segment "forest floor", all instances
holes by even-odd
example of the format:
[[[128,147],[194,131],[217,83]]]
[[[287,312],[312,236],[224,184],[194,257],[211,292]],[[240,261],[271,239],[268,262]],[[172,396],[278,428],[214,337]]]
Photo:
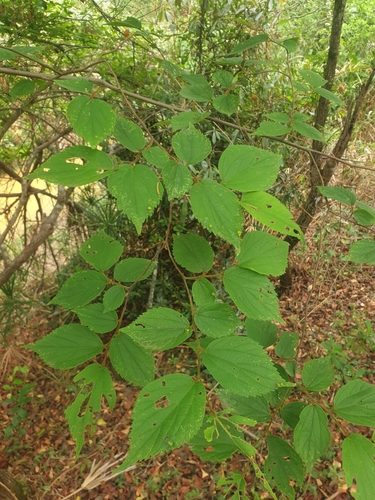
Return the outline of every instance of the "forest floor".
[[[73,499],[186,500],[192,499],[217,500],[232,498],[235,490],[230,484],[217,488],[216,483],[222,477],[231,478],[238,470],[246,477],[248,497],[252,499],[269,499],[269,493],[263,493],[245,457],[237,453],[224,464],[203,462],[185,446],[165,455],[137,464],[134,469],[100,485],[91,491],[83,490],[76,493],[89,471],[94,459],[102,464],[127,451],[132,409],[139,390],[123,381],[115,381],[117,404],[113,413],[105,408],[98,417],[96,429],[85,445],[79,458],[75,461],[75,443],[72,439],[64,415],[64,409],[72,403],[77,388],[73,381],[75,373],[53,370],[44,365],[33,352],[15,347],[35,341],[51,331],[51,321],[43,309],[34,309],[26,326],[20,324],[13,338],[13,360],[15,364],[29,367],[24,373],[16,372],[17,383],[6,377],[0,385],[0,399],[4,403],[0,407],[0,434],[10,425],[15,414],[24,417],[10,435],[0,441],[0,466],[25,485],[30,499],[39,500]],[[346,258],[350,246],[359,234],[345,219],[339,206],[334,207],[337,212],[327,211],[325,205],[308,231],[306,249],[297,248],[293,255],[293,287],[280,300],[281,315],[287,323],[280,327],[280,332],[287,331],[298,332],[300,337],[300,366],[309,359],[334,353],[337,366],[335,383],[323,394],[328,405],[332,405],[337,389],[356,374],[371,383],[375,383],[375,309],[374,267],[349,263]],[[303,488],[297,491],[297,498],[305,500],[325,499],[347,500],[353,498],[345,482],[340,449],[338,445],[317,463],[307,477]],[[266,457],[264,437],[267,432],[276,433],[281,437],[290,438],[292,429],[276,417],[270,426],[263,424],[251,429],[249,440],[258,448],[257,463],[262,466]],[[174,366],[163,357],[163,374],[185,364],[184,355],[176,349],[173,353]],[[344,429],[371,437],[371,430],[343,422]],[[17,402],[17,395],[26,384],[33,384],[28,394],[30,401]],[[331,431],[334,444],[342,440],[341,430],[331,421]],[[0,359],[9,355],[1,346]],[[17,362],[17,352],[23,355]]]

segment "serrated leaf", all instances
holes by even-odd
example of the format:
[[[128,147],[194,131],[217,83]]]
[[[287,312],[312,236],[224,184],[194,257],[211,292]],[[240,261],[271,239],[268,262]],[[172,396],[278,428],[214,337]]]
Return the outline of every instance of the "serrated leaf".
[[[264,321],[256,320],[248,317],[245,321],[246,333],[248,337],[257,342],[264,348],[266,348],[276,343],[277,337],[278,327],[269,321]]]
[[[280,321],[277,296],[271,283],[266,277],[255,272],[247,269],[236,267],[232,267],[225,271],[223,280],[225,288],[229,295],[240,311],[247,315],[250,318],[264,321],[269,320]]]
[[[127,283],[131,283],[137,281],[141,281],[147,279],[151,274],[155,266],[155,262],[148,259],[140,258],[128,258],[122,260],[115,266],[114,271],[114,278],[118,281]]]
[[[106,291],[103,297],[103,312],[106,313],[110,311],[114,311],[123,304],[125,297],[125,291],[123,287],[117,285],[113,286]]]
[[[111,339],[109,351],[110,360],[115,370],[123,379],[131,382],[136,385],[143,386],[153,380],[154,376],[154,362],[152,353],[150,350],[146,350],[124,333],[120,333]]]
[[[275,231],[295,237],[303,240],[303,234],[300,228],[292,219],[292,215],[288,209],[278,200],[273,196],[265,192],[256,191],[256,192],[245,193],[242,197],[241,204],[245,210],[251,214],[256,220]]]
[[[114,127],[113,134],[118,141],[125,147],[131,151],[136,152],[144,147],[146,143],[142,129],[138,125],[131,121],[121,117],[117,117],[116,123]]]
[[[98,271],[104,271],[110,268],[120,257],[124,248],[118,241],[106,234],[103,229],[82,244],[80,251],[80,256]]]
[[[269,274],[278,276],[284,273],[287,265],[288,253],[289,244],[281,240],[281,239],[267,233],[260,231],[252,231],[247,233],[241,242],[240,247],[240,252],[238,256],[238,263],[239,267],[249,269],[265,275]]]
[[[192,290],[193,300],[197,306],[201,306],[205,304],[212,303],[216,300],[216,293],[215,289],[211,283],[205,278],[200,278],[193,283]]]
[[[57,295],[48,304],[58,304],[67,309],[74,309],[86,305],[103,291],[107,284],[107,278],[102,274],[95,271],[88,270],[86,271],[80,271],[72,275],[63,285]]]
[[[168,200],[170,201],[175,198],[181,197],[188,191],[189,191],[193,183],[191,175],[187,167],[172,160],[170,160],[163,166],[162,171],[162,177],[164,185],[168,195]]]
[[[234,193],[227,188],[210,179],[205,179],[200,183],[194,184],[190,192],[190,201],[194,214],[202,226],[235,246],[239,245],[239,236],[242,232],[243,216],[238,199]]]
[[[190,124],[193,125],[200,122],[209,116],[211,112],[202,113],[190,111],[185,111],[187,112],[182,112],[172,117],[171,122],[171,127],[174,132],[188,127]]]
[[[84,384],[87,385],[92,383],[93,387],[90,392],[90,397],[88,403],[94,413],[101,410],[101,401],[103,396],[104,396],[111,410],[113,411],[116,400],[116,395],[111,376],[107,368],[95,363],[86,367],[74,377],[74,383],[84,379]]]
[[[190,440],[199,430],[202,424],[205,410],[206,394],[204,385],[200,382],[196,382],[190,377],[184,374],[171,374],[152,382],[142,389],[137,399],[133,412],[133,423],[130,435],[130,450],[125,460],[118,470],[123,470],[133,463],[179,447],[185,442]]]
[[[252,135],[261,136],[274,136],[274,137],[286,135],[291,129],[282,124],[273,122],[261,122],[259,126],[252,134]]]
[[[118,207],[128,216],[135,226],[138,234],[141,232],[143,222],[151,215],[161,199],[163,194],[163,188],[158,178],[152,170],[144,165],[137,165],[133,166],[125,164],[120,166],[117,170],[114,170],[108,178],[108,187],[111,194],[117,199]]]
[[[92,149],[86,146],[74,146],[54,155],[33,172],[25,177],[29,179],[42,179],[48,182],[59,184],[70,187],[74,187],[89,184],[105,177],[113,170],[113,165],[109,156],[101,151]]]
[[[316,93],[330,101],[340,106],[342,106],[345,104],[340,97],[335,94],[324,88],[318,87],[314,88],[314,90]]]
[[[70,432],[73,438],[76,442],[76,451],[75,458],[77,459],[81,451],[84,444],[84,438],[85,428],[90,425],[94,423],[93,415],[88,406],[85,407],[84,411],[83,413],[81,408],[90,395],[79,393],[74,402],[69,406],[67,408],[64,413],[66,418],[68,422]],[[80,416],[82,412],[84,415]]]
[[[31,80],[27,79],[23,79],[18,81],[15,85],[13,85],[9,92],[12,98],[15,99],[26,96],[30,95],[35,89],[36,87],[36,83]]]
[[[125,333],[135,341],[146,349],[159,350],[165,350],[170,349],[179,345],[191,336],[191,331],[189,321],[181,314],[169,308],[160,307],[147,311],[141,315],[127,327],[121,329],[121,332]]]
[[[183,234],[173,236],[173,254],[177,263],[189,271],[196,273],[208,272],[213,265],[214,255],[212,248],[205,238],[193,233]]]
[[[205,352],[201,354],[203,362],[212,375],[223,387],[231,392],[244,396],[256,396],[265,394],[276,389],[277,386],[282,380],[270,359],[261,347],[257,343],[246,337],[232,336],[222,338],[215,340],[209,344]]]
[[[179,92],[181,96],[187,99],[192,100],[198,102],[207,102],[211,100],[213,95],[213,91],[211,87],[207,81],[202,81],[199,83],[194,83],[190,85],[188,84],[183,86]],[[183,76],[186,78],[186,75]]]
[[[353,244],[349,251],[349,260],[360,264],[375,265],[375,240],[359,240]]]
[[[334,408],[337,414],[342,418],[354,424],[375,427],[375,386],[359,379],[355,379],[339,389],[335,397],[334,404]]]
[[[223,183],[230,188],[242,192],[268,189],[272,185],[276,179],[279,171],[281,157],[271,152],[263,150],[257,147],[241,145],[235,145],[227,147],[219,159],[218,167]]]
[[[288,404],[279,412],[283,420],[293,429],[297,426],[301,411],[308,405],[305,403],[297,401]]]
[[[53,82],[61,87],[74,92],[78,92],[87,93],[92,91],[93,87],[93,83],[83,78],[71,78],[73,79],[55,80]]]
[[[307,83],[313,87],[320,87],[327,83],[327,80],[326,80],[318,74],[314,72],[315,71],[299,69],[298,71],[301,76]]]
[[[334,371],[331,362],[329,358],[322,358],[318,359],[314,359],[307,361],[303,368],[302,373],[302,379],[304,384],[309,391],[319,391],[327,389],[334,381]]]
[[[102,342],[98,336],[86,327],[78,324],[70,324],[59,327],[33,344],[24,346],[37,353],[49,366],[58,369],[71,369],[81,364],[99,354],[103,348]]]
[[[220,303],[212,303],[210,304],[205,304],[199,307],[197,314],[195,316],[195,322],[201,332],[208,336],[216,338],[231,335],[237,329],[240,324],[240,320],[229,305]]]
[[[369,226],[375,224],[375,216],[370,213],[366,210],[359,209],[354,211],[353,216],[357,223],[364,226]]]
[[[319,131],[314,127],[308,124],[301,121],[296,121],[291,124],[292,129],[296,131],[305,137],[322,142],[325,142],[324,138],[321,132]]]
[[[268,402],[263,396],[247,397],[235,394],[223,389],[216,389],[216,392],[219,398],[224,405],[224,407],[233,409],[238,414],[255,420],[258,422],[267,422],[270,418],[270,410]]]
[[[356,195],[351,190],[343,188],[339,186],[318,186],[318,189],[321,194],[326,197],[340,202],[346,205],[353,206],[356,202]]]
[[[320,406],[313,405],[305,407],[300,414],[299,421],[294,431],[294,443],[296,450],[303,460],[308,470],[309,470],[312,464],[324,454],[328,447],[331,439],[331,435],[328,426],[327,416]]]
[[[238,96],[231,94],[226,94],[216,97],[213,101],[213,106],[216,110],[225,115],[230,116],[237,111],[239,106],[240,100]]]
[[[233,55],[237,54],[254,47],[259,44],[268,40],[269,39],[269,35],[265,34],[259,34],[261,35],[256,35],[247,39],[245,41],[235,45],[228,55]]]
[[[170,157],[169,156],[165,151],[160,148],[156,146],[157,147],[150,147],[152,148],[142,150],[142,155],[146,160],[149,163],[159,168],[162,168],[166,163],[170,161]]]
[[[285,114],[287,113],[279,112],[274,112],[264,115],[271,120],[276,121],[274,122],[285,124],[289,123],[290,119],[289,115]]]
[[[346,476],[346,482],[349,488],[355,479],[356,487],[356,491],[351,494],[358,500],[369,500],[373,497],[375,489],[375,445],[364,436],[357,434],[353,434],[344,439],[342,447],[343,466]]]
[[[232,85],[234,78],[233,74],[228,71],[224,70],[218,70],[212,74],[212,81],[219,84],[222,88],[227,88]]]
[[[67,110],[67,115],[69,122],[77,134],[81,136],[94,148],[113,131],[116,121],[116,115],[110,106],[105,102],[98,99],[92,99],[88,96],[76,96],[69,104]]]
[[[278,436],[267,435],[268,456],[264,464],[266,477],[270,483],[276,485],[277,488],[290,499],[295,500],[295,492],[293,488],[290,484],[291,481],[295,481],[297,486],[301,487],[303,483],[305,471],[304,470],[304,466],[301,458],[292,447]]]
[[[296,351],[298,344],[299,338],[298,333],[287,332],[283,332],[280,336],[277,344],[275,347],[275,351],[278,357],[286,359],[296,357]]]
[[[188,129],[175,134],[172,139],[172,146],[178,158],[188,164],[195,164],[205,159],[210,153],[212,149],[211,143],[208,138],[203,135],[200,131],[196,129],[191,125],[189,125]]]
[[[104,307],[102,303],[97,303],[93,304],[90,304],[86,306],[75,309],[74,311],[77,315],[81,323],[89,328],[93,331],[97,333],[102,334],[110,332],[116,328],[118,323],[118,318],[116,312],[112,311],[104,312]]]

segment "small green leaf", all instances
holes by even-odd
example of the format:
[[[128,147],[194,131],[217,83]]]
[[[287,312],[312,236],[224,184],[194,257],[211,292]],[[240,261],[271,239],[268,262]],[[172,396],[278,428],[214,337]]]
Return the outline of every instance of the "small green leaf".
[[[321,132],[319,131],[314,127],[308,124],[301,121],[296,121],[291,124],[292,129],[296,131],[305,137],[322,142],[325,142],[324,138]]]
[[[266,348],[276,343],[277,337],[278,327],[269,321],[264,321],[256,320],[248,317],[245,321],[246,333],[248,337],[257,342],[264,348]]]
[[[104,230],[102,230],[84,242],[81,247],[80,252],[81,257],[98,271],[104,271],[110,268],[114,264],[115,264],[120,257],[124,249],[122,245],[116,240],[106,234]]]
[[[114,273],[114,278],[118,281],[126,283],[130,283],[147,279],[151,274],[155,266],[155,262],[147,259],[139,258],[128,258],[122,260],[115,266]]]
[[[131,121],[121,117],[117,117],[116,124],[114,128],[113,134],[118,141],[125,147],[131,151],[136,152],[143,148],[146,143],[142,130],[139,126]]]
[[[235,394],[223,389],[216,389],[216,392],[219,398],[226,408],[230,408],[238,414],[255,420],[258,422],[267,422],[270,418],[270,410],[269,405],[265,397],[261,396],[249,397],[242,396]]]
[[[92,99],[88,96],[77,96],[69,103],[67,110],[67,116],[70,123],[76,133],[81,136],[94,148],[104,139],[112,133],[116,122],[116,115],[110,106],[105,102],[98,99]]]
[[[185,128],[189,127],[190,124],[193,125],[200,122],[209,116],[211,112],[202,113],[189,111],[179,113],[173,117],[172,116],[171,123],[171,127],[174,132]]]
[[[283,136],[290,132],[290,128],[285,126],[285,125],[279,123],[269,122],[261,122],[258,128],[254,131],[252,135],[261,136],[275,136],[273,137]]]
[[[375,218],[375,209],[364,203],[358,200],[356,202],[357,207],[362,210],[366,211]]]
[[[334,408],[337,414],[342,418],[353,424],[374,427],[375,425],[375,386],[359,379],[355,379],[339,389],[335,397],[334,404]]]
[[[171,160],[169,156],[165,151],[160,148],[156,146],[157,147],[150,147],[152,148],[142,150],[142,155],[146,160],[149,164],[156,166],[156,167],[161,168],[167,163]]]
[[[290,53],[295,52],[297,49],[298,45],[297,43],[298,39],[296,38],[290,38],[279,43],[288,51],[286,52]]]
[[[275,348],[275,351],[278,357],[286,359],[296,357],[296,351],[298,344],[299,337],[297,333],[285,332],[280,334],[279,340]]]
[[[77,382],[83,379],[86,386],[87,385],[93,383],[93,386],[88,403],[94,413],[101,410],[101,401],[103,396],[104,396],[111,410],[113,411],[116,400],[116,395],[111,376],[107,368],[103,367],[96,363],[94,363],[86,367],[74,377],[73,381]]]
[[[310,70],[304,70],[300,69],[298,71],[301,76],[307,83],[313,87],[320,87],[327,83],[327,80],[326,80],[318,74]]]
[[[215,62],[216,64],[223,65],[241,65],[243,62],[243,58],[242,56],[239,56],[235,57],[231,57],[216,59]]]
[[[267,233],[260,231],[252,231],[247,233],[241,242],[240,247],[240,252],[238,256],[238,263],[239,267],[249,269],[257,272],[261,274],[269,274],[278,276],[284,273],[287,265],[288,252],[289,244]]]
[[[339,186],[318,186],[318,189],[321,194],[326,197],[340,202],[346,205],[353,206],[356,202],[356,195],[351,190],[343,188]]]
[[[375,265],[375,240],[359,240],[353,244],[349,251],[349,260],[360,264]]]
[[[346,476],[346,482],[349,488],[355,479],[356,487],[356,491],[351,494],[358,500],[369,500],[373,498],[375,487],[375,446],[370,440],[363,436],[358,434],[353,434],[344,439],[342,447],[343,466]]]
[[[205,278],[200,278],[196,281],[195,281],[192,287],[192,291],[193,299],[196,305],[200,307],[205,304],[213,303],[216,298],[216,293],[215,289],[211,283]]]
[[[88,270],[86,271],[80,271],[72,275],[63,285],[58,293],[48,304],[58,304],[67,309],[74,309],[86,305],[103,291],[107,284],[107,278],[102,274],[95,271]]]
[[[123,304],[125,297],[125,291],[123,287],[117,285],[113,286],[106,291],[103,297],[103,312],[106,313],[110,311],[114,311]]]
[[[85,428],[90,425],[94,424],[93,413],[87,405],[82,412],[82,408],[85,402],[88,398],[90,394],[85,394],[79,393],[74,402],[66,409],[64,413],[66,418],[68,422],[70,432],[73,438],[76,442],[76,451],[75,458],[77,459],[81,451],[84,444],[84,438]]]
[[[207,102],[211,100],[213,95],[213,91],[211,87],[207,81],[202,77],[202,80],[197,81],[190,85],[184,85],[179,92],[181,96],[187,99],[192,100],[198,102]],[[199,75],[188,75],[191,76],[201,76]],[[187,77],[187,75],[184,75],[185,80]]]
[[[182,196],[188,191],[189,191],[193,183],[191,174],[186,166],[179,164],[172,160],[170,160],[163,166],[162,171],[162,177],[165,188],[167,192],[169,201]]]
[[[371,226],[371,225],[375,224],[375,216],[370,213],[366,210],[359,209],[354,211],[353,216],[357,223],[364,226]]]
[[[294,430],[299,421],[300,414],[307,405],[306,403],[296,401],[288,404],[279,412],[283,420]]]
[[[201,332],[208,336],[216,338],[231,335],[237,329],[240,324],[240,320],[229,305],[220,303],[211,303],[209,304],[205,304],[199,307],[197,314],[195,316],[195,322]]]
[[[206,239],[196,234],[188,233],[186,234],[175,235],[173,238],[173,254],[177,263],[189,271],[196,273],[208,272],[213,265],[214,255],[213,251]]]
[[[210,153],[212,149],[210,140],[193,126],[189,125],[188,129],[175,134],[172,139],[172,146],[178,158],[188,164],[195,164],[205,159]]]
[[[224,70],[219,70],[212,74],[212,81],[219,84],[219,85],[225,89],[229,87],[233,84],[234,78],[233,74],[228,71]]]
[[[50,366],[57,369],[69,369],[74,368],[97,355],[102,351],[103,347],[102,342],[98,336],[86,327],[78,324],[70,324],[59,327],[33,344],[24,346],[35,352]]]
[[[245,41],[235,45],[233,49],[230,51],[228,55],[233,55],[237,54],[254,47],[259,44],[268,40],[269,39],[269,35],[265,34],[259,34],[261,35],[256,35],[247,39]]]
[[[340,106],[346,105],[345,104],[340,97],[324,88],[318,87],[314,88],[314,90],[316,93],[330,101]]]
[[[118,319],[116,312],[112,311],[104,313],[104,308],[102,303],[96,303],[94,304],[90,304],[86,306],[78,308],[74,311],[78,316],[81,323],[89,328],[93,331],[97,333],[102,334],[113,331],[117,327]]]
[[[13,85],[9,92],[12,98],[15,99],[26,96],[30,95],[35,89],[36,88],[36,84],[32,80],[24,79],[23,79],[18,81],[15,85]]]
[[[109,24],[113,26],[121,26],[133,28],[138,30],[142,30],[142,25],[140,20],[136,18],[129,16],[123,21],[111,21]]]
[[[331,362],[329,358],[321,358],[319,359],[313,359],[308,361],[304,366],[302,372],[302,379],[304,384],[309,391],[319,391],[327,389],[333,383],[334,379],[334,371]]]
[[[87,93],[92,91],[93,87],[93,83],[92,83],[87,80],[83,78],[71,78],[73,79],[55,80],[53,82],[61,87],[74,92]]]
[[[246,457],[251,457],[257,453],[257,450],[246,441],[243,439],[239,437],[233,436],[232,438],[234,442],[237,446],[240,452],[241,451]]]
[[[271,120],[276,121],[274,122],[285,124],[289,123],[290,119],[289,115],[285,114],[287,113],[279,112],[274,112],[264,115]]]
[[[221,113],[230,116],[237,111],[239,106],[240,100],[238,96],[231,94],[225,94],[227,95],[222,95],[215,98],[212,103],[214,108]]]

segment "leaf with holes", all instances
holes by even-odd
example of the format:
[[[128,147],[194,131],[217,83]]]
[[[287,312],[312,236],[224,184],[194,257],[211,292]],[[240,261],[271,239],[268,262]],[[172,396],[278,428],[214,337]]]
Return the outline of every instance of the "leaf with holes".
[[[375,427],[375,386],[359,379],[356,379],[339,388],[335,397],[334,404],[334,408],[337,414],[342,418],[354,424],[359,425]]]
[[[74,311],[77,315],[81,323],[89,328],[93,331],[97,333],[102,334],[110,332],[116,328],[118,323],[118,319],[117,315],[115,311],[104,312],[104,307],[102,303],[94,303],[96,304],[91,304],[75,309]]]
[[[288,253],[289,244],[281,240],[281,239],[261,231],[251,231],[245,235],[240,245],[240,252],[238,256],[238,263],[239,267],[249,269],[265,275],[269,274],[278,276],[284,273],[287,265]]]
[[[210,140],[193,126],[189,125],[188,129],[179,132],[174,135],[172,139],[172,146],[178,158],[182,161],[188,164],[195,164],[205,159],[210,153],[212,149]]]
[[[104,396],[111,410],[113,411],[116,400],[116,395],[110,373],[108,369],[96,363],[94,363],[86,367],[74,377],[73,381],[77,382],[84,379],[84,385],[94,384],[90,392],[90,396],[88,404],[92,409],[93,412],[98,412],[101,408],[101,401],[103,396]]]
[[[86,271],[80,271],[72,275],[63,285],[56,296],[48,304],[58,304],[68,309],[72,309],[86,305],[103,291],[107,284],[107,278],[102,274],[95,271],[88,270]]]
[[[206,239],[196,234],[188,233],[187,234],[175,235],[173,238],[173,254],[177,263],[189,271],[196,273],[208,272],[213,265],[214,255],[213,251],[210,245],[206,240]]]
[[[117,116],[116,124],[114,128],[113,134],[118,141],[125,147],[131,151],[136,152],[143,148],[146,143],[142,130],[138,125],[129,120]]]
[[[106,234],[103,229],[82,244],[80,251],[80,256],[98,271],[104,271],[110,268],[114,264],[115,264],[120,257],[124,249],[122,245],[116,240]]]
[[[355,479],[356,486],[356,490],[353,494],[354,498],[361,500],[369,500],[373,498],[375,489],[375,445],[370,440],[363,436],[358,434],[353,434],[344,439],[342,447],[343,466],[346,476],[346,482],[349,488]]]
[[[229,305],[220,303],[213,303],[209,304],[205,304],[199,307],[197,314],[195,316],[195,323],[202,333],[210,337],[219,338],[233,334],[241,323],[233,310]]]

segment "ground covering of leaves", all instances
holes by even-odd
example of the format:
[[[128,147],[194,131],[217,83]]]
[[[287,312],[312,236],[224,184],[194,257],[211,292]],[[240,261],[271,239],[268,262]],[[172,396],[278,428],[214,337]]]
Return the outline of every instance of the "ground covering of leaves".
[[[185,446],[166,455],[137,464],[134,470],[125,473],[91,491],[84,490],[74,494],[87,475],[94,459],[103,463],[112,459],[118,453],[127,451],[132,408],[139,390],[119,379],[116,383],[117,403],[114,413],[104,409],[97,417],[97,427],[85,446],[78,460],[74,462],[75,444],[70,435],[63,411],[73,400],[76,388],[73,383],[74,371],[65,372],[48,369],[34,353],[15,348],[11,357],[15,364],[28,365],[29,374],[23,377],[25,383],[36,383],[31,392],[32,400],[25,405],[28,415],[7,439],[0,441],[0,468],[6,469],[26,486],[29,497],[36,500],[52,500],[60,498],[87,499],[175,500],[231,498],[235,490],[217,489],[216,482],[221,477],[241,470],[248,484],[247,491],[249,498],[270,498],[261,488],[244,457],[238,453],[224,464],[204,463]],[[335,384],[323,394],[328,404],[332,404],[334,396],[341,384],[359,370],[363,379],[375,383],[375,339],[370,327],[375,328],[375,308],[374,267],[354,265],[345,260],[350,245],[358,235],[353,233],[340,206],[334,206],[334,213],[323,208],[307,233],[307,250],[297,249],[294,254],[293,287],[280,301],[281,315],[286,321],[279,331],[291,331],[300,333],[300,364],[312,358],[327,355],[327,344],[330,340],[336,344],[338,365]],[[305,481],[304,489],[298,492],[297,498],[306,500],[321,499],[347,500],[352,498],[341,465],[341,455],[338,446],[320,460]],[[58,326],[41,310],[35,310],[26,326],[19,326],[11,342],[16,346],[34,341]],[[172,362],[165,354],[158,360],[159,376],[178,369],[189,370],[190,364],[183,351],[173,350]],[[248,429],[250,442],[260,451],[257,460],[261,466],[267,456],[263,437],[268,430],[268,423],[253,429]],[[291,437],[291,430],[276,417],[269,428],[271,432],[287,439]],[[10,424],[12,403],[0,406],[0,433]],[[371,438],[371,430],[343,422],[344,429],[350,432],[360,432]],[[332,423],[333,444],[343,440],[339,429]],[[12,391],[2,388],[7,380],[1,383],[0,398],[4,402]],[[9,356],[1,347],[0,358]],[[16,352],[22,352],[22,359],[17,360]],[[262,439],[257,443],[256,435]]]

